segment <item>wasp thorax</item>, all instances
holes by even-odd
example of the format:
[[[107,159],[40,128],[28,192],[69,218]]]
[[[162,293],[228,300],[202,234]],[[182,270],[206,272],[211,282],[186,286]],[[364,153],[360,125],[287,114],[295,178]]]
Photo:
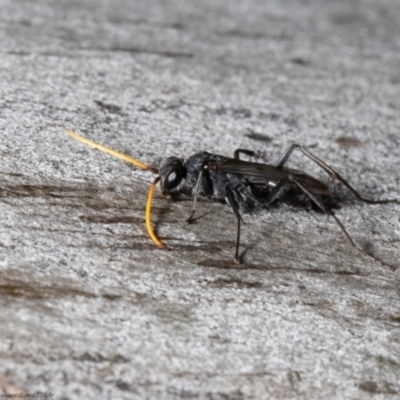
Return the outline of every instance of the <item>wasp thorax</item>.
[[[164,161],[159,170],[161,191],[163,195],[167,195],[179,186],[182,182],[185,177],[185,170],[184,166],[182,162],[179,158],[173,157],[169,157]]]

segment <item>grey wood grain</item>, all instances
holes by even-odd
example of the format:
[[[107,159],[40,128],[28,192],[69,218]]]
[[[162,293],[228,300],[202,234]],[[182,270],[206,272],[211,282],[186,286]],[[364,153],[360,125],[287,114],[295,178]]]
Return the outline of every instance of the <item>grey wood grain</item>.
[[[152,175],[69,139],[61,127],[62,123],[93,140],[156,166],[167,155],[188,156],[201,149],[230,156],[237,147],[263,151],[265,160],[275,161],[286,146],[294,142],[303,144],[337,170],[367,198],[399,198],[400,114],[400,4],[396,1],[230,1],[88,1],[1,1],[0,29],[0,313],[0,382],[4,391],[51,392],[56,399],[96,398],[313,399],[400,398],[400,309],[399,274],[361,256],[347,243],[334,223],[322,215],[284,206],[243,216],[243,265],[234,264],[235,218],[225,205],[199,201],[199,218],[189,227],[184,222],[191,209],[190,199],[174,202],[157,195],[154,202],[153,224],[169,250],[158,250],[148,237],[144,225],[144,205]],[[343,207],[335,212],[361,247],[386,263],[399,267],[400,222],[398,205],[369,206],[356,203],[338,187]],[[294,155],[291,167],[304,169],[329,183],[329,179],[299,153]]]

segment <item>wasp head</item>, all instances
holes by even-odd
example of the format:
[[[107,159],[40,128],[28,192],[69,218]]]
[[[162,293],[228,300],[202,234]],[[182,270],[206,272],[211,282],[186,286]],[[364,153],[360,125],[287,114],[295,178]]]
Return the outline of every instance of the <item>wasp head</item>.
[[[186,171],[184,166],[182,162],[179,158],[173,157],[168,157],[162,164],[159,170],[161,191],[164,196],[167,196],[176,189],[177,189],[184,179],[186,175]]]

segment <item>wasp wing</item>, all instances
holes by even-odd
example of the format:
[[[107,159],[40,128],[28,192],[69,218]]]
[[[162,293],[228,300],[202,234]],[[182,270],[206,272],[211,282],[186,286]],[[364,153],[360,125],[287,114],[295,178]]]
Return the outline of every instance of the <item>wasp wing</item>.
[[[210,161],[207,166],[208,170],[211,171],[229,173],[243,176],[249,179],[254,185],[275,185],[284,178],[293,175],[303,183],[312,193],[325,195],[329,193],[329,188],[323,183],[309,175],[301,171],[282,167],[280,168],[271,165],[228,158],[223,159],[225,160],[217,161]],[[299,190],[296,187],[295,190]]]

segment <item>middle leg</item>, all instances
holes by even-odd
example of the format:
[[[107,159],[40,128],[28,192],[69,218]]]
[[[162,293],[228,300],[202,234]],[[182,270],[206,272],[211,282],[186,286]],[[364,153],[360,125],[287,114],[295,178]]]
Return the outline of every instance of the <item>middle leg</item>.
[[[225,189],[226,191],[226,199],[228,203],[231,207],[236,217],[237,221],[237,236],[236,240],[235,261],[239,263],[240,263],[239,253],[240,239],[240,235],[241,221],[242,219],[239,210],[239,205],[237,199],[236,199],[232,189],[228,186],[227,185]]]

